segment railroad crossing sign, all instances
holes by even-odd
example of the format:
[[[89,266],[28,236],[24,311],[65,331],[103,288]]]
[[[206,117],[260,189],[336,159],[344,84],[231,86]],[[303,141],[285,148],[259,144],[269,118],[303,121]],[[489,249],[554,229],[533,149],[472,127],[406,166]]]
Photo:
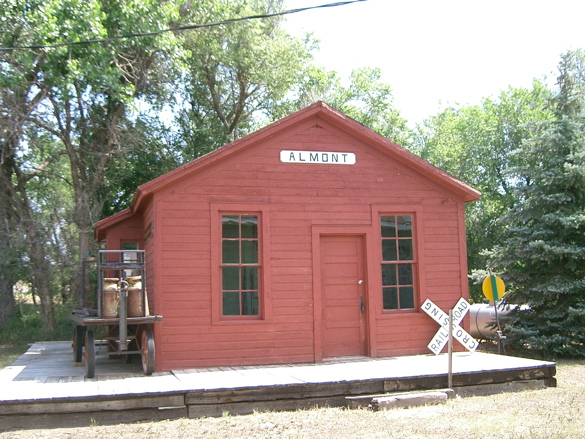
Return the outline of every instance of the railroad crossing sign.
[[[429,299],[426,299],[421,308],[441,326],[427,347],[436,355],[440,353],[444,346],[448,343],[449,335],[449,315],[444,312]],[[469,310],[470,304],[462,297],[457,303],[453,309],[453,327],[452,331],[453,337],[459,341],[465,348],[471,352],[475,351],[478,346],[478,342],[462,328],[459,325]]]

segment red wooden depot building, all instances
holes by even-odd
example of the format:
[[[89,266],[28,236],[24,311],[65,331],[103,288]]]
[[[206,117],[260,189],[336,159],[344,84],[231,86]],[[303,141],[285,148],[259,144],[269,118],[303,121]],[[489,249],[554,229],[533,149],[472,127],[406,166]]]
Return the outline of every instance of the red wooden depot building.
[[[96,223],[96,236],[110,251],[136,246],[146,251],[146,282],[151,312],[162,315],[163,321],[155,325],[156,371],[212,366],[307,362],[319,362],[329,357],[352,356],[378,357],[427,353],[427,345],[439,326],[419,308],[427,297],[445,310],[468,295],[464,211],[464,203],[479,199],[479,192],[328,106],[319,102],[139,187],[130,208]]]

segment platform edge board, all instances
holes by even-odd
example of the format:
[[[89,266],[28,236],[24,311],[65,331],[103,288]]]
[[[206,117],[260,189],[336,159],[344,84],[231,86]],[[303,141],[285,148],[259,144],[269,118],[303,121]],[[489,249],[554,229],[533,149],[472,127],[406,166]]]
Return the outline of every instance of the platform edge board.
[[[462,398],[474,396],[485,396],[503,393],[517,392],[529,390],[543,390],[549,387],[553,387],[554,386],[549,386],[546,380],[529,380],[525,381],[516,381],[504,383],[461,387],[455,387],[454,392]]]
[[[385,378],[369,380],[357,380],[329,383],[312,383],[264,386],[226,389],[191,391],[186,393],[185,401],[188,406],[193,405],[224,404],[248,401],[274,401],[286,399],[299,399],[372,394],[378,392],[387,392],[440,389],[445,387],[447,380],[447,374],[428,375],[399,378]],[[475,386],[510,383],[516,381],[524,381],[535,380],[542,381],[542,387],[556,387],[556,367],[547,365],[542,367],[502,370],[453,374],[453,384],[458,387]]]
[[[197,405],[224,404],[242,402],[276,401],[285,399],[300,400],[311,398],[326,398],[356,394],[373,393],[383,391],[384,379],[348,381],[331,383],[314,383],[283,385],[263,386],[230,389],[191,391],[186,394],[185,401],[187,405]]]
[[[179,407],[152,408],[125,410],[85,412],[81,413],[63,413],[41,414],[17,415],[0,415],[0,432],[30,429],[74,428],[101,425],[113,425],[125,423],[132,423],[170,420],[184,418],[188,416],[187,406]]]
[[[547,387],[556,387],[556,366],[545,365],[536,367],[511,369],[457,373],[453,374],[453,387],[460,387],[495,384],[499,384],[517,381],[538,380],[542,380],[546,382]],[[409,391],[424,389],[436,389],[445,387],[447,380],[447,373],[441,374],[394,378],[385,380],[384,389],[385,392]]]
[[[43,400],[13,401],[0,403],[0,416],[6,415],[49,414],[78,413],[83,412],[116,411],[121,411],[137,409],[157,409],[163,407],[178,407],[185,406],[185,400],[184,393],[179,394],[130,396],[126,395],[94,397],[66,398],[59,398]]]
[[[310,409],[320,407],[342,407],[346,406],[345,397],[341,396],[334,396],[330,397],[305,399],[287,399],[272,401],[260,401],[238,402],[222,404],[196,405],[188,405],[188,418],[219,417],[227,415],[245,415],[257,412],[276,411],[293,411],[303,409]]]

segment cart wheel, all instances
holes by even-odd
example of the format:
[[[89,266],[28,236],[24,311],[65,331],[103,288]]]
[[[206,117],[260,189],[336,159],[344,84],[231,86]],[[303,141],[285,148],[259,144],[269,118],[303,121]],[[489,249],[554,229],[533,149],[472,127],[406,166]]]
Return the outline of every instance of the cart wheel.
[[[85,343],[86,377],[89,378],[93,378],[95,374],[95,344],[94,335],[93,331],[89,330],[85,334]]]
[[[155,352],[155,345],[153,333],[150,328],[143,329],[141,340],[141,346],[142,364],[145,375],[150,375],[154,372]]]
[[[74,329],[73,341],[74,363],[78,363],[82,362],[83,358],[83,345],[86,328],[87,327],[76,325]]]

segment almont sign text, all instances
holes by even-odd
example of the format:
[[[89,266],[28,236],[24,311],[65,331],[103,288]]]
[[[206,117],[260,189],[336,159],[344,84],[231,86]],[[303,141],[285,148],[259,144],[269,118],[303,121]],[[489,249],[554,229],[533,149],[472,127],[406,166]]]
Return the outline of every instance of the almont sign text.
[[[355,153],[343,152],[306,151],[280,150],[280,161],[284,163],[295,163],[304,164],[302,163],[323,164],[352,165],[356,164],[356,157]]]

